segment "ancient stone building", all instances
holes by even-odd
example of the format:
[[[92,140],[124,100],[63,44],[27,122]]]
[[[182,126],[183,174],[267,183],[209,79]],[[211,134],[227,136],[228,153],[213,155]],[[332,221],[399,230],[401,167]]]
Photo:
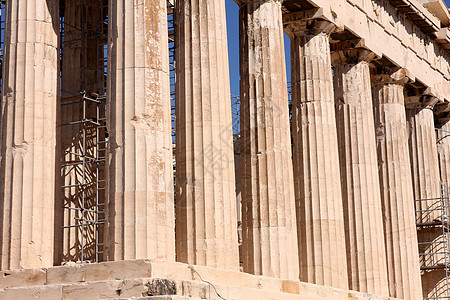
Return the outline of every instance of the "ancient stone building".
[[[0,209],[0,299],[367,299],[450,299],[450,12],[443,0],[234,0],[239,7],[239,37],[227,34],[225,0],[1,0],[1,24]],[[231,106],[228,40],[240,39],[240,97]],[[284,34],[290,38],[291,57],[285,57]],[[290,61],[291,83],[287,81],[286,61]]]

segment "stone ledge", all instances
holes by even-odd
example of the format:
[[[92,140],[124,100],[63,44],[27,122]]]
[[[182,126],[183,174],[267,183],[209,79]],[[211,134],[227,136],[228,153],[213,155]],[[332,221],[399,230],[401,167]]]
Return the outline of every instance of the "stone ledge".
[[[230,271],[201,266],[190,266],[186,264],[180,263],[151,260],[132,260],[128,261],[106,262],[97,264],[69,265],[44,269],[35,269],[0,272],[3,278],[0,282],[0,299],[78,299],[82,298],[91,299],[135,299],[150,296],[148,290],[158,282],[173,282],[176,295],[187,297],[203,298],[206,290],[208,298],[202,299],[217,299],[211,286],[201,281],[197,272],[201,275],[203,279],[212,283],[225,299],[307,299],[316,300],[320,299],[355,300],[386,300],[394,298],[382,297],[329,287],[306,283],[252,275],[240,272]],[[150,293],[173,293],[158,289],[159,291]]]
[[[326,298],[340,300],[366,300],[371,299],[376,300],[387,299],[363,294],[346,291],[342,291],[339,293],[330,293],[318,286],[314,290],[304,291],[300,290],[298,294],[285,293],[278,291],[258,289],[235,286],[215,285],[213,287],[206,283],[198,281],[187,281],[169,280],[176,287],[174,291],[175,295],[160,295],[146,296],[154,279],[130,279],[126,280],[116,280],[92,282],[78,283],[63,285],[33,286],[18,288],[12,288],[0,290],[0,300],[5,300],[9,299],[22,300],[35,299],[52,300],[65,299],[63,300],[94,299],[156,299],[160,300],[179,299],[202,299],[221,300],[222,298],[230,300],[245,299],[292,300],[318,300]],[[214,289],[220,294],[220,298],[216,293]]]

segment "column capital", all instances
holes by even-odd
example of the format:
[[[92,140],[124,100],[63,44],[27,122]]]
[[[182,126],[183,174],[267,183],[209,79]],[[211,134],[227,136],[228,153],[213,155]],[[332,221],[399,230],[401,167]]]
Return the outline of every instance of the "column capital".
[[[235,0],[235,1],[239,6],[240,8],[242,5],[253,4],[263,4],[267,2],[271,2],[279,4],[281,6],[284,1],[285,0]]]
[[[418,90],[413,91],[409,91],[405,97],[405,105],[409,108],[416,108],[429,109],[433,110],[435,105],[439,102],[439,100],[437,96],[431,91],[431,88],[427,88],[426,90],[422,92]]]
[[[283,23],[285,26],[285,31],[287,35],[291,38],[295,36],[306,36],[311,35],[313,36],[318,34],[325,33],[329,35],[336,29],[336,25],[333,22],[334,17],[332,12],[328,10],[321,8],[314,8],[316,9],[305,10],[303,11],[286,14],[283,15]]]
[[[436,115],[435,116],[435,122],[439,128],[450,121],[450,112],[447,112],[442,114]]]
[[[446,102],[447,103],[439,103],[435,105],[434,110],[435,116],[435,120],[439,128],[440,127],[450,121],[450,103]]]
[[[366,47],[364,39],[357,39],[353,40],[346,40],[331,44],[331,59],[333,66],[341,64],[354,64],[362,62],[371,62],[377,55]]]
[[[397,84],[403,86],[410,81],[411,81],[411,77],[409,72],[406,68],[392,67],[382,67],[380,68],[372,69],[371,80],[372,87],[376,87],[385,85],[390,84]]]
[[[332,23],[326,20],[320,19],[315,19],[313,20],[298,20],[294,22],[289,22],[285,27],[285,32],[291,39],[296,36],[313,36],[321,34],[326,34],[328,37],[337,27]]]

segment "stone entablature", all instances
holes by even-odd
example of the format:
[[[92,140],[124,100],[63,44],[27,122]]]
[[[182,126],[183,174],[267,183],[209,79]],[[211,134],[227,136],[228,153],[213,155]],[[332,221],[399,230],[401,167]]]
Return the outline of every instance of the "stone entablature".
[[[450,26],[450,12],[445,3],[444,0],[419,0],[419,2],[435,16],[438,18],[441,23],[441,27]],[[408,0],[398,0],[402,2],[407,1]],[[421,7],[419,4],[419,8]]]
[[[412,21],[408,19],[405,14],[401,13],[386,0],[379,1],[365,0],[312,0],[308,2],[321,10],[311,13],[311,17],[318,17],[327,19],[337,25],[341,30],[347,30],[362,39],[366,48],[374,52],[377,56],[386,58],[399,67],[406,68],[411,74],[411,78],[418,81],[431,88],[433,92],[441,101],[450,99],[450,55],[442,44],[446,39],[444,30],[429,34],[425,33]],[[426,8],[419,5],[415,5],[427,19],[431,20],[435,27],[440,30],[441,24],[438,18],[434,17]],[[288,23],[292,16],[285,14],[284,21]],[[435,39],[439,36],[439,42]]]

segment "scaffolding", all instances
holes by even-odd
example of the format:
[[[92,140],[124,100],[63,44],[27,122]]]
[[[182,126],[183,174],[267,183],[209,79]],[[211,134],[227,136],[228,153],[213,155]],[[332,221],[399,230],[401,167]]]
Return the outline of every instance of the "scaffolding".
[[[235,139],[240,136],[240,97],[235,95],[231,95],[231,103],[232,117],[232,121],[233,135]]]
[[[444,277],[439,285],[440,287],[436,294],[430,297],[426,297],[423,299],[450,299],[450,246],[449,244],[450,224],[448,216],[450,212],[449,201],[449,188],[445,183],[440,183],[440,197],[434,198],[415,200],[416,214],[416,223],[418,231],[423,234],[419,234],[419,255],[422,273],[431,272],[444,272]]]
[[[236,140],[240,135],[240,109],[241,103],[240,96],[234,95],[232,93],[231,98],[232,120],[233,136],[234,136]],[[287,83],[288,96],[289,114],[291,120],[292,110],[292,95],[291,82]]]
[[[2,94],[2,84],[3,78],[2,74],[3,70],[3,61],[5,34],[6,14],[6,2],[7,1],[4,0],[0,1],[0,98]]]
[[[172,132],[173,144],[175,141],[175,13],[175,9],[174,4],[175,6],[175,0],[167,0],[167,10],[168,32],[169,55],[170,92],[171,110],[171,114]]]
[[[169,62],[170,95],[171,111],[172,144],[173,166],[173,176],[174,188],[176,181],[176,171],[175,148],[175,135],[176,131],[175,126],[176,126],[175,122],[176,118],[175,109],[175,82],[176,84],[175,53],[175,0],[167,0],[167,11],[168,33]]]
[[[61,41],[60,56],[61,70],[60,74],[62,130],[61,143],[63,149],[61,169],[64,218],[63,225],[63,261],[98,262],[102,260],[103,248],[103,229],[105,217],[105,160],[107,143],[106,120],[106,77],[107,61],[108,9],[106,0],[88,0],[90,6],[86,5],[87,0],[79,1],[60,1],[60,36]],[[77,11],[69,17],[65,15],[67,5],[73,5]],[[78,59],[70,55],[70,51],[75,51],[81,65],[76,65]],[[72,77],[81,81],[71,85],[70,81]],[[69,54],[66,62],[64,57],[67,50]],[[75,64],[72,71],[68,65]],[[74,63],[67,60],[74,60]]]

